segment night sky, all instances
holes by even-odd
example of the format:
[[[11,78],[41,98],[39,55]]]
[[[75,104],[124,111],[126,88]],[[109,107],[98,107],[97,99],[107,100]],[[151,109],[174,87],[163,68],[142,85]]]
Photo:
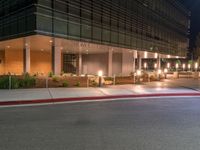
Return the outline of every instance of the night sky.
[[[199,31],[200,33],[200,0],[178,0],[181,2],[191,11],[191,27],[190,34],[191,32],[190,37],[190,50],[192,50],[194,48],[195,44],[196,37],[198,33]]]

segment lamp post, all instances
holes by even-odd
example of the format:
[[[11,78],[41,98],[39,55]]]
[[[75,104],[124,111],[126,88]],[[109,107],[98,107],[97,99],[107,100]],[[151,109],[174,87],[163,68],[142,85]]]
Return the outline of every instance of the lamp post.
[[[167,63],[167,68],[170,69],[170,63]]]
[[[137,70],[136,74],[137,76],[137,80],[139,84],[140,82],[141,70]]]
[[[160,68],[157,73],[158,73],[158,81],[160,81],[160,76],[162,72],[162,70]]]
[[[179,68],[179,64],[177,63],[176,63],[176,70],[177,72]]]
[[[191,68],[191,64],[188,64],[188,70],[190,71]]]
[[[168,69],[166,67],[164,70],[165,79],[167,79],[167,77]]]
[[[157,67],[157,63],[154,64],[154,68],[156,71]]]
[[[186,68],[185,64],[182,65],[183,71],[185,71],[185,66]]]
[[[144,66],[145,71],[147,68],[147,63],[145,61]]]
[[[195,66],[196,73],[198,70],[198,63],[196,61]]]
[[[102,81],[103,71],[101,69],[99,72],[98,70],[99,83],[99,87],[103,86],[102,85]]]

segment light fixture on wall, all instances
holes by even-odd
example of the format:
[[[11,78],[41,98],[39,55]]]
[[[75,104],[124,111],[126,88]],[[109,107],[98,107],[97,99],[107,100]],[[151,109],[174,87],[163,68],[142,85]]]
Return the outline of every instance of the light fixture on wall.
[[[191,64],[188,64],[188,68],[190,71],[191,68]]]
[[[147,69],[147,63],[145,61],[144,65],[144,69]]]
[[[148,56],[148,52],[145,51],[144,54],[144,58],[147,58]]]
[[[186,65],[184,64],[182,65],[183,71],[184,71],[186,67]]]
[[[158,53],[155,53],[154,56],[154,58],[158,58]]]
[[[167,63],[167,67],[169,70],[170,67],[170,63]]]
[[[157,63],[154,64],[154,69],[157,69]]]

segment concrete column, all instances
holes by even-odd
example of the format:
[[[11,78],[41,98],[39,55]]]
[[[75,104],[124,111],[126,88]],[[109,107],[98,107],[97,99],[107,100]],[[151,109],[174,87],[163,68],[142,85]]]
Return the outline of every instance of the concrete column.
[[[113,52],[110,48],[109,50],[108,55],[108,76],[110,76],[111,78],[112,74],[113,68],[112,70],[113,62]]]
[[[129,76],[133,69],[132,67],[134,66],[132,66],[133,64],[132,65],[133,61],[132,52],[128,50],[124,49],[123,48],[122,57],[122,75],[127,76],[128,74]]]
[[[23,72],[26,73],[30,73],[30,44],[25,42],[24,44],[23,55]]]
[[[57,45],[56,46],[55,40],[52,44],[52,70],[55,75],[60,75],[61,71],[61,47]]]
[[[142,68],[142,59],[140,53],[141,52],[137,52],[137,56],[138,64],[138,69],[141,70]]]
[[[79,54],[78,59],[78,75],[80,76],[82,73],[82,54]]]
[[[161,69],[161,57],[158,53],[157,63],[158,65],[158,69]]]
[[[136,72],[136,64],[137,52],[133,52],[133,72]]]

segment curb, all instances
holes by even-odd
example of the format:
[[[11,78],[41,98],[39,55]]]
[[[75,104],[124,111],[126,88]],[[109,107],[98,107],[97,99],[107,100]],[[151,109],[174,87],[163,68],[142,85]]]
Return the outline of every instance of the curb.
[[[159,94],[147,94],[129,95],[120,95],[102,96],[84,97],[79,97],[65,98],[61,98],[45,99],[27,100],[22,100],[6,101],[2,101],[0,102],[0,106],[4,106],[21,105],[40,104],[56,103],[67,102],[72,102],[87,101],[104,100],[120,99],[123,98],[127,99],[128,98],[139,98],[162,97],[180,97],[185,96],[187,97],[200,96],[200,93],[161,93]]]

